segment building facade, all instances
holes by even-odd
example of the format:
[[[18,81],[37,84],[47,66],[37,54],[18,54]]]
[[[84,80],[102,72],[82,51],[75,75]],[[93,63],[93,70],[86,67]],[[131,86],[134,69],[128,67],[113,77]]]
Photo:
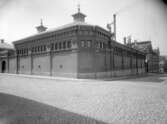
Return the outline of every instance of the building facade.
[[[9,59],[9,55],[10,57],[15,51],[13,46],[4,42],[4,39],[0,39],[0,73],[5,73],[9,72],[9,68],[7,67],[9,67],[8,63]]]
[[[146,66],[146,72],[154,73],[158,73],[159,71],[159,56],[160,52],[159,54],[159,49],[154,49],[153,50],[151,41],[143,41],[139,42],[135,41],[134,43],[131,43],[130,47],[131,45],[131,47],[140,51],[143,51],[146,55],[146,62],[145,60],[146,64],[145,62]]]
[[[167,71],[167,57],[165,56],[160,56],[159,59],[159,72],[162,73],[166,73]]]
[[[72,15],[74,20],[72,23],[62,26],[52,30],[46,30],[42,23],[37,27],[38,33],[32,36],[13,42],[15,49],[15,54],[10,55],[6,59],[8,58],[8,73],[27,74],[40,75],[61,76],[65,77],[84,78],[100,78],[120,76],[141,74],[145,73],[145,54],[140,51],[119,43],[111,38],[113,34],[97,25],[91,25],[86,23],[85,20],[86,15],[85,15],[78,10],[77,14]]]

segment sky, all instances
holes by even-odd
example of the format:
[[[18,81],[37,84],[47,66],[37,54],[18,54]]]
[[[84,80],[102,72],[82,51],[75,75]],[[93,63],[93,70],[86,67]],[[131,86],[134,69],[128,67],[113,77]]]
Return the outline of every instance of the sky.
[[[167,55],[167,4],[161,0],[0,0],[0,38],[4,38],[6,42],[11,43],[14,41],[36,33],[37,33],[35,27],[40,24],[40,20],[42,17],[44,25],[51,29],[69,23],[73,21],[71,15],[77,12],[77,5],[80,4],[81,12],[87,15],[86,22],[94,25],[98,25],[106,29],[106,24],[113,22],[113,14],[117,14],[117,41],[123,43],[123,37],[131,35],[134,40],[142,41],[146,41],[151,40],[152,42],[153,48],[159,47],[161,55]]]

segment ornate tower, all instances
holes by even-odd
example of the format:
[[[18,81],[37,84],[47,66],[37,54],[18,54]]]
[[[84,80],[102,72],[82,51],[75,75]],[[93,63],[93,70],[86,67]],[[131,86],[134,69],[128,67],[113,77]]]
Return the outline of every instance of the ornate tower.
[[[46,31],[47,27],[43,26],[43,20],[41,18],[41,22],[40,26],[37,26],[36,28],[38,33],[40,33]]]
[[[76,14],[72,15],[74,22],[85,22],[85,19],[86,15],[80,12],[80,5],[78,5],[78,12]]]

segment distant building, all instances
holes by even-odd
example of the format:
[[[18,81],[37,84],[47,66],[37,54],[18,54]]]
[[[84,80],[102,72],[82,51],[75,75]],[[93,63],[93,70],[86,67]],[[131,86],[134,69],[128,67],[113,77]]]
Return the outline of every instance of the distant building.
[[[167,57],[165,56],[160,56],[159,63],[159,72],[162,73],[167,72]]]
[[[9,44],[4,42],[4,39],[0,39],[0,72],[4,73],[7,72],[8,72],[8,64],[7,66],[8,62],[9,57],[7,56],[11,56],[15,51],[13,46]]]
[[[159,71],[160,73],[164,73],[164,68],[166,59],[165,61],[165,57],[161,56],[160,55],[159,66]]]
[[[18,40],[13,43],[16,49],[15,54],[6,56],[6,60],[8,69],[8,73],[26,74],[43,75],[58,76],[80,78],[99,78],[120,76],[141,74],[145,73],[145,68],[144,64],[145,60],[145,55],[143,52],[119,43],[112,39],[113,34],[97,25],[91,25],[85,22],[86,15],[80,12],[79,8],[76,14],[72,15],[74,20],[72,23],[65,25],[55,29],[49,30],[44,26],[42,22],[37,28],[38,33],[34,35]]]
[[[127,44],[131,47],[140,51],[144,52],[146,54],[146,58],[145,63],[146,61],[145,65],[146,63],[146,71],[149,72],[159,72],[159,49],[154,49],[153,50],[151,41],[139,41],[141,42],[134,41],[133,43]]]

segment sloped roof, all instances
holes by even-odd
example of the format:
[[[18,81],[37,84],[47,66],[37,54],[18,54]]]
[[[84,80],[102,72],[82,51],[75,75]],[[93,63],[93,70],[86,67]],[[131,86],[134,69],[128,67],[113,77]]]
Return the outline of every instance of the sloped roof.
[[[14,46],[11,44],[9,44],[5,42],[0,42],[0,49],[14,49]]]
[[[37,33],[35,34],[24,38],[13,42],[15,43],[21,41],[27,40],[32,38],[36,38],[36,37],[51,33],[57,31],[61,30],[75,26],[79,25],[84,26],[94,26],[96,25],[92,25],[84,22],[77,21],[74,21],[74,22],[66,24],[62,26],[56,28],[50,29],[40,33]]]
[[[47,31],[43,32],[44,33],[52,32],[60,30],[71,27],[78,25],[89,26],[95,26],[84,22],[78,22],[80,21],[76,22],[78,21],[74,22],[73,22],[59,27],[51,29]]]

